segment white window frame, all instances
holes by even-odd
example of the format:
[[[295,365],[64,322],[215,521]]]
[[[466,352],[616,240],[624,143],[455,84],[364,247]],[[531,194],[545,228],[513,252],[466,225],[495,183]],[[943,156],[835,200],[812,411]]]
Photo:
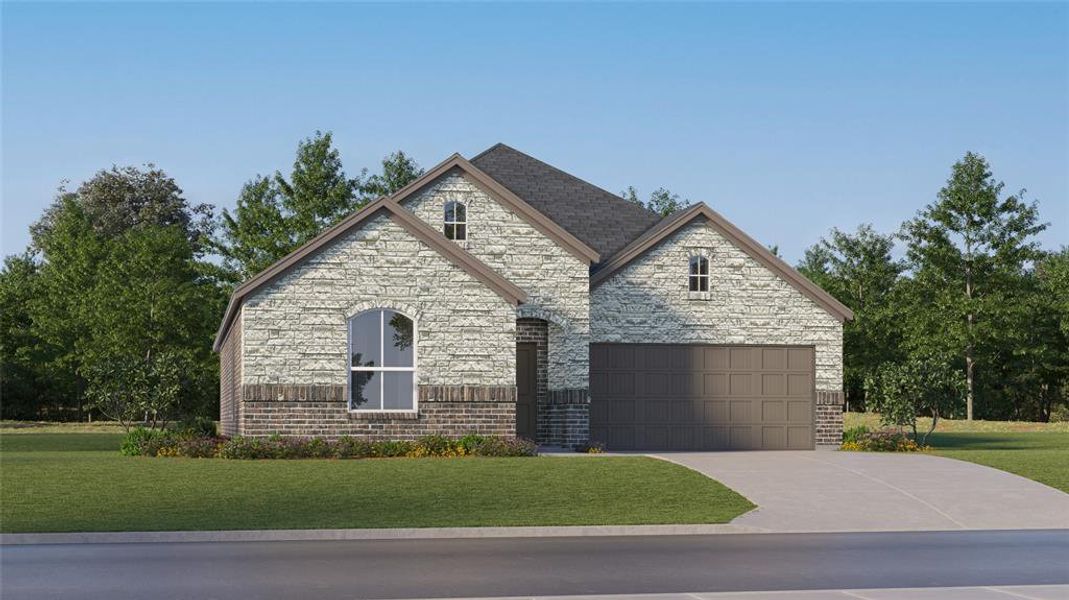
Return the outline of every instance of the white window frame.
[[[416,320],[405,312],[387,307],[379,307],[365,310],[350,316],[346,321],[347,331],[347,361],[349,369],[349,375],[346,382],[346,398],[347,408],[350,413],[391,414],[418,414],[418,392],[417,374],[418,358],[418,330]],[[379,316],[379,352],[380,362],[384,361],[385,353],[385,315],[387,311],[403,315],[412,322],[412,367],[365,367],[352,365],[352,331],[351,324],[352,320],[364,314],[377,312]],[[380,373],[395,372],[412,372],[412,409],[362,408],[353,408],[352,401],[352,372],[376,372]],[[385,376],[379,378],[380,400],[384,403],[384,388]]]
[[[708,294],[711,288],[710,262],[708,257],[703,254],[689,254],[688,261],[688,271],[687,288],[689,293],[694,294]],[[693,281],[697,281],[697,289],[692,289],[691,285]],[[700,272],[703,262],[705,267],[705,273]],[[696,262],[697,266],[697,273],[693,271]],[[705,285],[705,289],[701,289],[703,280]]]
[[[468,239],[468,223],[467,219],[468,211],[468,207],[464,202],[457,200],[448,200],[443,207],[443,234],[450,240],[460,242],[466,242]],[[456,220],[456,206],[463,207],[464,213],[464,220]],[[464,237],[460,238],[456,237],[456,226],[461,224],[464,228]],[[447,211],[450,204],[454,205],[453,221],[447,219]],[[446,230],[451,224],[453,227],[455,237],[449,238]]]

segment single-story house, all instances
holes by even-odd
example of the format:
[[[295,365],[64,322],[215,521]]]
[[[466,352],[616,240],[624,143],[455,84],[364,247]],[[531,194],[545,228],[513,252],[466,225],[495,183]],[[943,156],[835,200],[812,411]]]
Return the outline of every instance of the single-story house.
[[[500,143],[470,159],[455,154],[406,187],[356,212],[233,291],[214,345],[221,356],[221,421],[224,434],[412,439],[430,433],[458,436],[471,432],[529,438],[546,445],[571,446],[593,441],[618,450],[804,449],[839,444],[842,430],[842,325],[853,313],[702,202],[664,217]]]

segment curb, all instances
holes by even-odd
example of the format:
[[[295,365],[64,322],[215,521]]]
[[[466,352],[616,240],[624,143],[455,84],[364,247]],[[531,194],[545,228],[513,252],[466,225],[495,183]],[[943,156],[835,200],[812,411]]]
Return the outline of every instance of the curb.
[[[12,533],[0,534],[0,545],[87,544],[141,543],[195,543],[218,542],[386,540],[472,539],[487,538],[539,538],[613,536],[654,536],[764,533],[762,529],[728,524],[691,525],[576,526],[484,527],[368,529],[233,530],[211,531],[105,532],[41,533]]]

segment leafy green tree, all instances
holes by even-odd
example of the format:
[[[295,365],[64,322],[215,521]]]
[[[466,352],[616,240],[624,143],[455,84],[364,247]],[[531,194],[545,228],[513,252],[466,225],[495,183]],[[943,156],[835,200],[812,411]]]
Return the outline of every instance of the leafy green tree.
[[[977,368],[990,350],[997,333],[1015,325],[1010,309],[1015,301],[1019,276],[1025,264],[1039,257],[1039,249],[1034,236],[1046,227],[1039,222],[1036,204],[1022,201],[1023,192],[1013,195],[1003,196],[1004,184],[995,180],[987,161],[981,156],[970,152],[953,166],[951,176],[934,201],[903,226],[901,236],[906,243],[908,265],[912,275],[909,290],[912,306],[909,312],[910,343],[912,350],[938,354],[952,353],[963,358],[966,381],[967,419],[973,419],[977,393]]]
[[[141,225],[178,226],[198,254],[206,250],[205,244],[212,230],[212,207],[207,204],[190,205],[183,196],[182,190],[172,178],[151,163],[143,169],[131,166],[122,167],[114,166],[109,170],[101,170],[72,192],[61,186],[53,203],[40,219],[30,227],[34,246],[39,248],[50,234],[64,210],[68,200],[74,201],[83,213],[95,232],[105,237],[112,237]]]
[[[1012,305],[1006,309],[1011,314],[1016,325],[997,332],[994,345],[988,356],[996,375],[990,387],[993,393],[1004,400],[1004,411],[999,416],[1020,420],[1049,421],[1056,410],[1066,408],[1069,391],[1069,337],[1065,328],[1066,320],[1069,315],[1062,299],[1066,293],[1066,270],[1069,263],[1069,252],[1063,248],[1061,252],[1048,254],[1035,264],[1035,268],[1021,275],[1020,291]]]
[[[72,392],[62,381],[48,377],[41,367],[54,360],[33,333],[34,319],[31,307],[40,292],[40,266],[29,253],[7,257],[0,273],[0,400],[3,419],[29,419],[56,418],[62,411]]]
[[[397,151],[389,155],[382,160],[382,173],[372,175],[366,179],[360,189],[366,202],[372,201],[382,196],[386,196],[394,193],[422,176],[424,171],[416,161],[402,151]]]
[[[4,355],[33,356],[32,369],[20,375],[22,382],[48,382],[62,399],[62,406],[50,407],[46,398],[5,396],[5,404],[15,399],[33,406],[38,414],[47,409],[49,418],[80,417],[87,391],[95,394],[100,385],[88,378],[109,358],[120,359],[120,350],[136,349],[135,335],[147,335],[142,318],[146,313],[159,318],[161,307],[131,300],[145,297],[165,281],[182,281],[197,288],[197,300],[184,305],[171,324],[176,328],[168,339],[169,349],[198,359],[183,367],[182,408],[209,413],[217,395],[214,373],[216,368],[210,352],[212,332],[222,309],[222,292],[201,258],[211,210],[188,204],[173,181],[164,172],[151,168],[148,172],[129,167],[100,172],[71,193],[62,188],[53,204],[33,229],[32,258],[26,258],[34,267],[32,295],[24,304],[24,312],[13,315],[30,326]],[[134,240],[152,239],[166,231],[167,244],[134,244]],[[184,297],[177,288],[165,292],[175,301]],[[18,388],[5,376],[7,391]],[[107,342],[125,333],[123,342]]]
[[[871,225],[864,224],[851,234],[835,228],[815,245],[807,249],[798,270],[855,312],[854,320],[845,322],[843,332],[844,354],[844,386],[849,405],[856,408],[867,408],[864,383],[882,364],[902,360],[900,331],[898,325],[901,316],[897,308],[898,283],[904,266],[892,257],[894,237],[877,233]]]
[[[624,199],[643,206],[649,210],[665,216],[684,208],[691,204],[689,200],[681,199],[679,195],[671,192],[665,188],[661,187],[652,192],[648,200],[644,202],[639,198],[637,190],[634,186],[629,186],[620,194]]]
[[[252,277],[283,257],[294,249],[294,236],[287,225],[287,219],[284,213],[279,190],[272,179],[259,176],[243,185],[234,213],[223,210],[219,235],[214,245],[223,257],[224,265],[231,274],[228,278],[235,283]]]
[[[317,131],[312,137],[301,141],[298,145],[296,158],[288,181],[281,173],[276,171],[274,180],[281,198],[281,204],[287,214],[286,227],[291,236],[293,247],[302,245],[323,230],[353,212],[360,204],[357,193],[362,181],[348,178],[344,171],[339,152],[332,144],[332,134]]]
[[[234,282],[252,277],[342,219],[380,196],[392,193],[419,177],[423,171],[412,158],[399,151],[385,157],[382,162],[382,172],[369,176],[366,169],[354,178],[349,178],[344,171],[339,152],[333,145],[331,133],[316,132],[313,136],[299,142],[294,165],[288,179],[278,171],[271,177],[258,176],[244,184],[234,212],[223,210],[218,234],[212,246],[222,256],[224,266],[229,272],[228,279]]]
[[[217,319],[223,308],[223,294],[217,286],[201,277],[190,245],[177,227],[144,227],[130,230],[109,243],[106,256],[98,264],[95,283],[86,293],[87,336],[79,343],[80,372],[87,382],[86,394],[91,406],[126,424],[132,420],[144,418],[154,425],[174,417],[179,411],[192,414],[209,414],[215,408],[217,361],[210,349]]]
[[[951,417],[961,410],[964,398],[965,384],[961,371],[949,367],[946,358],[930,357],[912,357],[902,362],[886,364],[867,377],[866,384],[885,425],[910,428],[915,441],[922,446],[927,445],[928,437],[936,427],[940,418]],[[918,431],[917,419],[922,416],[932,417],[929,429],[921,436]]]

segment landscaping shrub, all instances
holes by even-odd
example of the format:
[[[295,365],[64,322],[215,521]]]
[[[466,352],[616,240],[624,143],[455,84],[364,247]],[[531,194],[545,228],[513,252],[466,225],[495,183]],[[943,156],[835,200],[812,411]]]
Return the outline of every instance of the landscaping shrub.
[[[537,446],[529,440],[477,435],[473,434],[457,439],[436,435],[425,436],[416,441],[367,441],[345,436],[333,441],[320,438],[285,438],[277,435],[266,438],[200,436],[182,432],[155,430],[134,430],[122,445],[122,453],[128,455],[249,460],[258,459],[309,459],[324,458],[347,459],[408,457],[412,458],[477,456],[502,457],[533,456],[537,454]]]
[[[333,457],[340,459],[354,459],[367,458],[372,455],[371,443],[367,441],[345,436],[343,436],[334,442],[333,448],[334,452]]]
[[[532,441],[522,438],[513,438],[487,437],[476,448],[474,454],[478,456],[503,457],[511,457],[534,456],[537,454],[537,445]]]
[[[901,430],[887,429],[872,432],[867,430],[863,432],[855,431],[862,428],[853,428],[853,439],[849,441],[844,440],[841,449],[851,451],[892,452],[913,452],[925,450],[920,446],[907,434]]]
[[[858,442],[865,435],[870,433],[870,430],[867,426],[861,425],[844,430],[843,437],[843,444],[854,443]]]
[[[604,452],[605,448],[602,442],[589,441],[587,442],[576,446],[575,451],[579,453],[594,454],[600,454]]]
[[[216,424],[214,420],[207,417],[199,416],[182,420],[174,425],[173,430],[181,434],[208,437],[216,437]]]
[[[143,427],[136,427],[128,432],[124,438],[120,448],[120,454],[128,456],[155,456],[159,449],[170,436],[170,432],[158,429],[150,429]]]

